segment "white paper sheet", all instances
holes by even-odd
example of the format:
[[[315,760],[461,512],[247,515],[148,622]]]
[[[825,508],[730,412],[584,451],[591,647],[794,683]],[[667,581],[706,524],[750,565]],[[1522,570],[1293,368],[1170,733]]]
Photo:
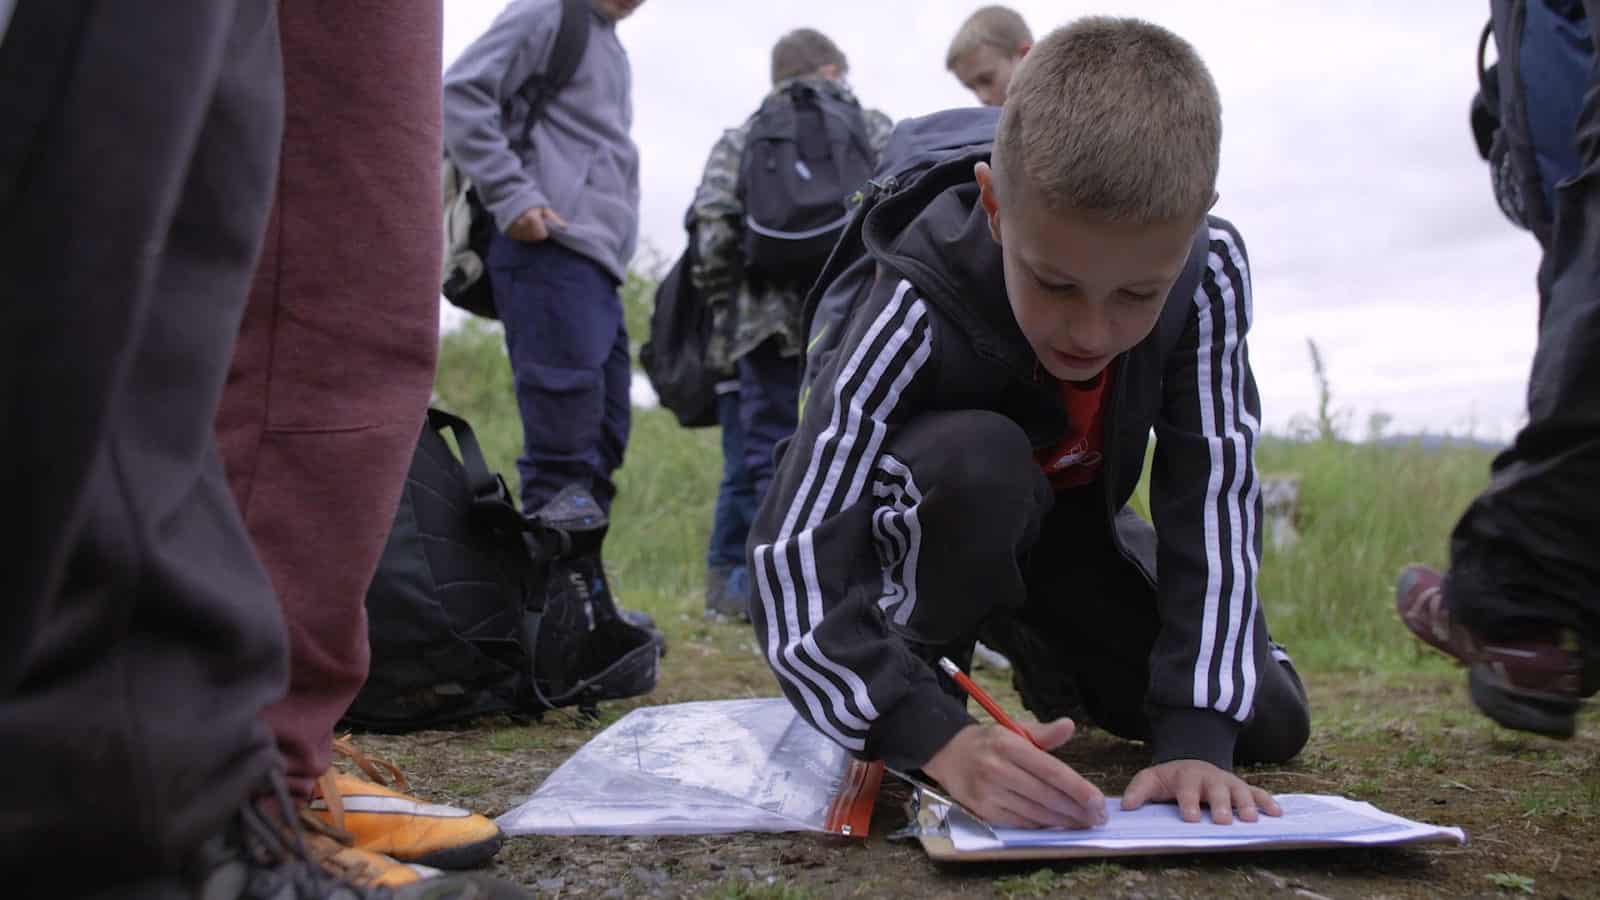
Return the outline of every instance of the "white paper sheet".
[[[1075,830],[993,828],[957,808],[951,809],[948,818],[951,840],[958,851],[974,851],[1029,847],[1077,847],[1114,850],[1205,850],[1280,844],[1324,846],[1372,846],[1452,839],[1464,845],[1467,836],[1460,828],[1429,825],[1386,813],[1367,803],[1330,795],[1288,794],[1274,796],[1284,811],[1282,817],[1261,816],[1256,823],[1213,824],[1208,815],[1198,823],[1183,822],[1174,804],[1149,805],[1127,812],[1120,810],[1120,798],[1107,798],[1108,823],[1095,829]]]

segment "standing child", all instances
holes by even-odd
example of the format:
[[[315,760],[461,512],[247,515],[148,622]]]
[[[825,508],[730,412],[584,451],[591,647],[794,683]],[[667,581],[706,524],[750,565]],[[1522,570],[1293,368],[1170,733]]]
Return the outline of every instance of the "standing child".
[[[1032,34],[1021,15],[1009,7],[990,4],[975,11],[961,26],[947,51],[946,68],[986,106],[999,106],[1004,103],[1010,81],[1016,68],[1033,44]]]
[[[713,310],[714,323],[708,363],[737,372],[737,382],[718,398],[725,454],[742,454],[742,459],[727,461],[708,558],[707,615],[746,618],[751,585],[743,563],[748,520],[738,518],[741,508],[752,514],[772,479],[774,446],[792,433],[796,424],[801,361],[800,303],[819,272],[847,214],[846,199],[865,183],[891,130],[893,122],[881,112],[863,109],[847,85],[848,60],[834,42],[817,30],[801,28],[784,35],[771,50],[771,90],[758,110],[741,125],[725,132],[713,148],[693,204],[698,257],[691,273],[695,286]]]
[[[1252,312],[1245,246],[1233,225],[1207,214],[1214,202],[1221,132],[1219,99],[1208,71],[1189,44],[1162,28],[1132,19],[1086,18],[1043,39],[1018,72],[989,147],[968,148],[878,198],[840,245],[864,251],[822,295],[807,362],[807,404],[751,535],[754,628],[788,698],[809,722],[847,748],[899,768],[923,768],[967,806],[993,822],[1027,826],[1090,826],[1104,819],[1102,792],[1060,760],[1003,727],[976,725],[954,686],[929,663],[944,654],[963,660],[979,635],[1014,661],[1024,703],[1045,723],[1026,726],[1038,744],[1051,749],[1071,738],[1077,717],[1151,746],[1154,761],[1127,786],[1123,808],[1174,799],[1189,822],[1206,806],[1219,824],[1279,812],[1271,797],[1232,774],[1236,762],[1288,760],[1304,746],[1310,728],[1305,692],[1285,653],[1271,642],[1256,594],[1261,508],[1253,456],[1261,413],[1244,343]],[[1155,528],[1129,509],[1153,428],[1157,440],[1150,495]],[[902,125],[889,156],[941,122],[995,114],[962,109]]]

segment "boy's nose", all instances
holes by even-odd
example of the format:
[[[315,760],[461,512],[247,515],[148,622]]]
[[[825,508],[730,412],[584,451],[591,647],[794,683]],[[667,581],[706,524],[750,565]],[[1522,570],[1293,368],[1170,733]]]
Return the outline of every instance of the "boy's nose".
[[[1109,354],[1112,337],[1109,319],[1102,311],[1092,307],[1078,310],[1068,316],[1063,336],[1063,344],[1057,347],[1067,352],[1088,357],[1103,356]]]

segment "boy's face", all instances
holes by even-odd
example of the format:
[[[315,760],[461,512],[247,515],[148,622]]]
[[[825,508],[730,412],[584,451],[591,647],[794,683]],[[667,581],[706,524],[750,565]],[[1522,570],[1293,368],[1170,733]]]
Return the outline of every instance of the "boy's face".
[[[1015,68],[1027,50],[1025,45],[1010,55],[990,45],[983,44],[959,57],[951,69],[963,86],[972,91],[984,106],[1001,106],[1005,100],[1007,89]]]
[[[989,165],[979,162],[976,175],[994,239],[1001,244],[1007,295],[1016,321],[1044,369],[1061,381],[1083,381],[1095,377],[1117,356],[1137,344],[1151,332],[1162,311],[1168,292],[1183,270],[1197,223],[1190,221],[1138,225],[1100,223],[1073,214],[1051,210],[1034,192],[1012,188],[1001,207]]]
[[[644,0],[592,0],[595,9],[604,17],[613,21],[619,21],[631,15],[637,8],[643,4]]]

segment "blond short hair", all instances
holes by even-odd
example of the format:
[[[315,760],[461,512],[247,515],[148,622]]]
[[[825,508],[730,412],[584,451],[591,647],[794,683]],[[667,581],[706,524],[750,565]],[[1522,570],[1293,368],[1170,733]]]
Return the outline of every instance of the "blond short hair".
[[[835,64],[843,74],[849,68],[846,56],[833,41],[819,31],[809,28],[798,28],[784,35],[774,44],[771,57],[771,80],[773,85],[789,79],[812,75],[825,66]]]
[[[996,135],[993,159],[1001,194],[1024,183],[1053,209],[1091,215],[1101,221],[1146,224],[1200,217],[1213,201],[1220,153],[1221,123],[1220,103],[1213,79],[1191,44],[1160,26],[1130,18],[1087,17],[1052,32],[1030,50],[1011,81]]]
[[[968,17],[957,32],[947,52],[946,68],[952,72],[960,59],[981,46],[990,46],[1009,56],[1017,53],[1019,49],[1032,43],[1032,34],[1022,16],[1010,7],[991,5],[980,8]]]

